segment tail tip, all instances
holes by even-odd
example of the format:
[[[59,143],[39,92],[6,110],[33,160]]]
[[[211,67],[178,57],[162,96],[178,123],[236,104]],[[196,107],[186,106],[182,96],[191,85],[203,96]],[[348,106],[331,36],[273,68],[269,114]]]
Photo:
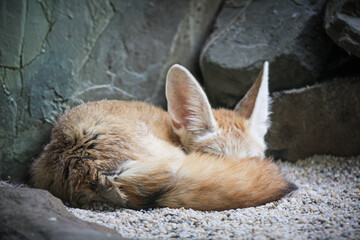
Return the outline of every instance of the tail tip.
[[[298,190],[298,188],[296,184],[292,183],[289,182],[286,192],[286,194],[288,194],[294,191]]]

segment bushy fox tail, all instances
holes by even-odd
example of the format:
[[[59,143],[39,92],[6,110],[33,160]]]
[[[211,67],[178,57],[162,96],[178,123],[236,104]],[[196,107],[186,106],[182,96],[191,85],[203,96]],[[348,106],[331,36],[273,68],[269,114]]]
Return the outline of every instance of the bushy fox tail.
[[[125,172],[112,181],[112,190],[104,192],[104,196],[109,200],[115,204],[119,204],[118,187],[125,195],[127,200],[126,206],[131,208],[140,209],[158,207],[180,208],[181,207],[190,208],[198,210],[222,210],[249,207],[261,205],[271,201],[278,200],[287,194],[297,189],[297,186],[287,181],[280,172],[279,168],[269,159],[262,160],[259,158],[247,158],[238,160],[206,154],[191,153],[180,166],[176,170],[168,165],[143,167],[144,171],[130,174]],[[148,171],[144,170],[152,168],[153,169]]]
[[[175,208],[180,207],[191,208],[199,210],[220,210],[249,207],[261,205],[271,201],[278,200],[287,194],[297,189],[297,186],[287,181],[280,172],[279,168],[269,159],[262,160],[258,158],[250,158],[238,160],[220,158],[208,155],[205,157],[196,153],[188,155],[189,157],[177,172],[173,182],[168,189],[157,201],[158,205]]]

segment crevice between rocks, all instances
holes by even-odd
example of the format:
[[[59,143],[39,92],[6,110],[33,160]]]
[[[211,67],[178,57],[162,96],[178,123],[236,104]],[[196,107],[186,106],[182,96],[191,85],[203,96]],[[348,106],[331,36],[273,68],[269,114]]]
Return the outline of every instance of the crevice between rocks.
[[[239,11],[227,24],[219,33],[212,37],[210,41],[204,46],[200,56],[200,59],[202,59],[205,54],[210,47],[228,30],[235,22],[246,10],[249,7],[253,0],[249,0],[248,2],[243,5],[243,6]],[[240,9],[240,6],[239,7]]]
[[[80,66],[76,71],[77,74],[79,74],[89,59],[90,55],[91,55],[94,48],[98,42],[98,41],[106,30],[107,30],[109,26],[112,22],[115,16],[115,12],[114,7],[111,2],[110,0],[109,2],[111,7],[113,11],[113,15],[111,17],[107,22],[106,24],[97,36],[95,40],[88,51],[83,60]]]

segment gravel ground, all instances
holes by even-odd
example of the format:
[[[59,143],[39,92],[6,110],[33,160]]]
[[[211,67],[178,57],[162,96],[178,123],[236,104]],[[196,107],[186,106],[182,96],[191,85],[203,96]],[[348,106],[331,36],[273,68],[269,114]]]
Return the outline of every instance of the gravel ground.
[[[277,162],[288,178],[298,185],[299,190],[279,201],[253,208],[239,209],[216,212],[212,211],[208,212],[195,211],[190,209],[154,209],[138,211],[126,209],[112,209],[108,207],[98,206],[96,210],[87,210],[68,208],[71,213],[84,220],[97,223],[119,231],[123,236],[136,239],[200,238],[223,239],[233,238],[238,239],[360,239],[360,156],[347,158],[327,156],[315,156],[295,163]]]

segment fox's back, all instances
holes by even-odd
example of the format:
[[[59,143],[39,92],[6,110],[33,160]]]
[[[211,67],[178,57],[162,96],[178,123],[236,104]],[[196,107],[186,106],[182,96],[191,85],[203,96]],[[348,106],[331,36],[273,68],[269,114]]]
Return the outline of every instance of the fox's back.
[[[168,115],[165,111],[159,108],[145,103],[132,101],[110,101],[104,100],[80,105],[66,112],[59,120],[52,132],[51,141],[45,148],[44,153],[35,162],[32,167],[33,183],[35,187],[49,189],[55,195],[72,202],[89,202],[89,199],[82,201],[81,196],[92,197],[94,201],[101,201],[103,195],[98,187],[106,184],[106,177],[119,171],[125,162],[138,161],[151,161],[152,155],[159,162],[162,155],[171,155],[182,154],[176,146],[176,137],[171,134]],[[168,156],[163,156],[163,159],[168,159]],[[81,194],[71,195],[76,192]],[[165,153],[163,149],[169,149]],[[94,193],[88,193],[92,189]]]
[[[107,124],[109,124],[105,134],[110,134],[108,130],[117,130],[115,129],[111,129],[113,125],[116,125],[125,132],[129,131],[129,135],[132,129],[136,133],[147,131],[149,130],[155,136],[167,141],[171,141],[173,137],[171,134],[168,114],[163,110],[152,105],[141,102],[131,101],[101,100],[103,101],[91,102],[76,107],[67,112],[59,119],[58,123],[53,132],[57,130],[68,136],[70,136],[85,130],[94,129],[99,127],[99,129]]]

